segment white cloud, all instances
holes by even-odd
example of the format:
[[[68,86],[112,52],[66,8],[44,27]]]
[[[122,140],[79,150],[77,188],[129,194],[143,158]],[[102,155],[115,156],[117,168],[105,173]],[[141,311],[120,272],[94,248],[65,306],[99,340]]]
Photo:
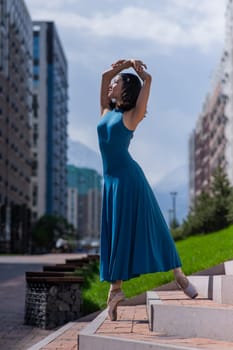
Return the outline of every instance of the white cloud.
[[[96,125],[95,125],[88,127],[87,126],[73,127],[71,124],[68,128],[68,134],[70,139],[81,142],[97,152],[99,151],[98,142],[97,140]]]
[[[91,0],[48,0],[41,5],[41,0],[25,0],[33,19],[55,21],[69,63],[70,85],[70,92],[69,135],[72,139],[80,141],[98,152],[96,128],[98,112],[100,70],[104,69],[115,59],[122,55],[126,57],[144,57],[154,77],[149,109],[155,117],[149,115],[139,128],[136,133],[130,149],[132,154],[142,167],[150,182],[154,184],[175,168],[187,162],[187,137],[193,126],[202,102],[201,97],[207,86],[208,75],[214,64],[224,40],[224,22],[225,0],[149,0],[145,1],[137,0],[133,2],[120,0],[116,2],[108,0],[95,1]]]
[[[217,43],[222,42],[224,31],[224,14],[225,6],[223,2],[218,0],[168,0],[160,11],[146,7],[138,7],[126,5],[119,10],[111,13],[108,6],[108,11],[102,12],[97,11],[89,15],[82,15],[72,9],[71,5],[75,2],[71,0],[62,9],[62,1],[49,0],[43,7],[39,6],[36,0],[28,0],[34,18],[54,19],[61,28],[72,30],[74,36],[75,30],[78,35],[90,35],[98,38],[121,38],[135,40],[143,39],[163,47],[196,47],[205,51]]]
[[[171,173],[175,168],[184,166],[182,165],[188,162],[187,145],[188,140],[187,135],[190,129],[190,117],[177,110],[165,110],[158,115],[152,116],[149,115],[139,126],[135,134],[136,141],[133,138],[131,145],[131,152],[132,154],[146,170],[146,175],[152,185],[155,185],[169,173]]]
[[[41,0],[26,0],[26,3],[32,11],[34,13],[36,10],[37,12],[42,11],[49,12],[50,17],[53,10],[64,10],[64,7],[68,8],[71,6],[75,6],[75,4],[79,3],[79,0],[49,0],[45,2],[43,2],[43,6],[42,7]],[[65,7],[64,5],[65,2]]]

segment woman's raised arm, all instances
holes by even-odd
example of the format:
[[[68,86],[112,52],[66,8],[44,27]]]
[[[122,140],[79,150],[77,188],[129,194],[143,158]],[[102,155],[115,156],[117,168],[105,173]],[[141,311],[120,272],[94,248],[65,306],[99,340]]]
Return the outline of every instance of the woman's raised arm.
[[[149,98],[151,84],[152,78],[150,74],[145,71],[146,66],[142,61],[138,60],[131,60],[132,62],[132,66],[136,72],[143,82],[142,87],[137,100],[136,105],[132,113],[131,119],[132,119],[133,128],[135,128],[139,122],[143,119],[146,113],[148,100]]]
[[[110,100],[108,96],[109,87],[112,79],[123,70],[132,67],[132,60],[118,60],[118,61],[112,64],[110,69],[104,72],[103,71],[101,83],[100,97],[101,115],[103,115],[107,109],[108,110],[109,110]]]

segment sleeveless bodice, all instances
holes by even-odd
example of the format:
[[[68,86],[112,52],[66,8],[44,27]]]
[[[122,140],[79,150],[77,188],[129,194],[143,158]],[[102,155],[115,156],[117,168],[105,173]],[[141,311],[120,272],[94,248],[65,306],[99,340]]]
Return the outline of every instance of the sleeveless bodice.
[[[128,150],[131,139],[133,136],[133,132],[126,127],[123,122],[123,114],[121,110],[113,110],[106,113],[101,119],[97,127],[99,141],[99,145],[101,153],[103,164],[103,168],[104,174],[116,174],[120,168],[124,168],[128,167],[133,160]]]

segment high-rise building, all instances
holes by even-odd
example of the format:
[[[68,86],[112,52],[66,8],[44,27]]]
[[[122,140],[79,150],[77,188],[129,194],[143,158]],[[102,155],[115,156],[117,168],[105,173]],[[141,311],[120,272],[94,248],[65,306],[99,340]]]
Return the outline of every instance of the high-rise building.
[[[32,178],[32,202],[33,218],[36,219],[45,214],[53,214],[66,217],[67,205],[67,143],[68,101],[67,62],[54,22],[39,22],[35,21],[33,24],[33,117],[32,126],[33,130],[32,147],[32,157],[33,161]]]
[[[224,51],[222,57],[222,74],[221,78],[222,84],[222,90],[226,101],[226,105],[224,110],[224,114],[226,118],[225,136],[226,138],[226,149],[225,153],[226,159],[226,172],[231,184],[233,184],[233,4],[232,0],[228,0],[226,11],[226,25],[225,44]]]
[[[31,107],[32,93],[32,24],[31,19],[23,0],[0,0],[0,204],[1,208],[0,217],[0,251],[22,252],[28,250],[30,217],[30,189],[31,167],[31,129],[32,111]]]
[[[204,104],[203,109],[198,119],[195,129],[190,137],[189,144],[189,177],[190,205],[194,203],[196,197],[203,191],[209,191],[215,169],[221,167],[226,173],[231,184],[233,185],[233,1],[229,0],[226,11],[226,30],[225,45],[221,60],[218,67],[216,77],[211,91],[208,95]]]
[[[102,195],[102,178],[95,169],[79,168],[72,165],[68,165],[68,196],[67,219],[77,230],[79,239],[88,241],[99,240],[101,215]]]
[[[227,125],[227,119],[225,114],[226,102],[226,97],[223,93],[220,81],[215,87],[211,95],[208,96],[204,105],[201,115],[200,115],[196,125],[195,131],[191,134],[189,142],[189,174],[190,201],[193,205],[195,198],[203,191],[209,191],[214,172],[219,166],[227,172],[227,164],[226,147],[229,141],[226,137]]]

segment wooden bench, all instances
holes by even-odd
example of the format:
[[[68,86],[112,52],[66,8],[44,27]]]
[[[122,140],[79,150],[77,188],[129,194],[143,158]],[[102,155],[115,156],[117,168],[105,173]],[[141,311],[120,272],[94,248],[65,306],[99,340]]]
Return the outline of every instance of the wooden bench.
[[[81,258],[83,259],[66,259],[66,264],[68,265],[72,264],[71,265],[81,266],[80,267],[84,265],[88,265],[90,262],[90,260],[86,258]]]
[[[46,272],[50,271],[59,272],[72,272],[80,268],[80,266],[68,264],[57,264],[55,265],[44,265],[43,267],[43,271]]]
[[[33,277],[40,277],[44,276],[53,277],[60,277],[69,276],[73,276],[73,272],[69,272],[53,271],[45,271],[37,272],[33,272],[29,271],[31,272],[25,272],[25,274],[26,278]]]
[[[74,264],[78,266],[80,265],[81,266],[87,264],[89,264],[95,262],[99,262],[99,255],[95,254],[91,255],[87,255],[89,256],[81,258],[76,258],[66,259],[66,264]]]

